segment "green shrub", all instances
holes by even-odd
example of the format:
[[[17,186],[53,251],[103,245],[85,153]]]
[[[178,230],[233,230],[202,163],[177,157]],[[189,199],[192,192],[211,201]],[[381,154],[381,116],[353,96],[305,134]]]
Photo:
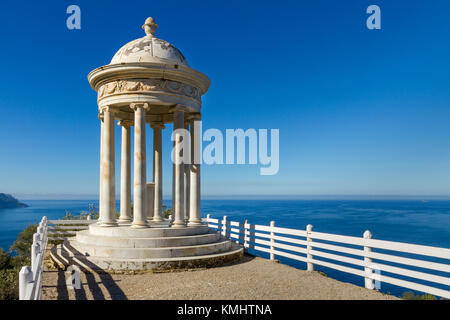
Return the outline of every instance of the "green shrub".
[[[1,247],[0,249],[0,270],[6,269],[11,267],[11,256],[9,252],[5,252]]]
[[[172,208],[167,208],[167,206],[163,205],[163,215],[162,213],[163,218],[168,219],[169,217],[169,215],[173,215],[173,211]]]
[[[438,300],[436,296],[426,293],[422,295],[415,295],[412,291],[408,291],[403,293],[403,298],[409,300]]]
[[[36,233],[37,229],[37,225],[35,224],[30,224],[21,232],[20,232],[16,240],[11,247],[10,250],[16,253],[18,257],[26,258],[30,259],[31,255],[31,246],[33,242],[33,234]]]
[[[87,211],[83,211],[78,215],[73,214],[70,210],[66,210],[64,216],[60,219],[63,220],[86,220],[89,215],[91,219],[96,220],[99,218],[99,213],[98,209],[95,205],[94,203],[90,203],[89,202]],[[117,211],[115,215],[118,215]]]
[[[7,252],[0,248],[0,300],[11,300],[18,299],[18,277],[21,266],[30,265],[31,259],[31,247],[33,240],[33,235],[36,231],[37,225],[30,224],[20,233],[8,252]]]
[[[326,273],[321,271],[319,271],[319,274],[325,277],[328,277]]]
[[[18,276],[20,269],[19,267],[8,269],[0,269],[0,300],[18,300]]]

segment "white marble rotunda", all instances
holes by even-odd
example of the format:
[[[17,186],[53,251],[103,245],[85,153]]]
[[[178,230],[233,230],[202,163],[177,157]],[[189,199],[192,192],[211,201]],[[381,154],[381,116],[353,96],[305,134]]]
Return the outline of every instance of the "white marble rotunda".
[[[99,221],[89,226],[88,230],[78,231],[76,237],[66,241],[56,250],[68,263],[76,263],[88,269],[109,271],[135,271],[153,269],[205,267],[241,259],[244,249],[202,223],[200,205],[200,163],[169,162],[169,168],[173,170],[172,188],[173,220],[164,219],[162,215],[162,147],[180,148],[182,136],[175,131],[175,141],[162,142],[162,132],[168,124],[173,124],[173,128],[190,130],[190,160],[197,159],[194,153],[200,151],[194,138],[194,121],[201,119],[202,96],[209,89],[210,79],[199,71],[190,68],[183,54],[171,44],[154,36],[158,27],[153,18],[147,18],[143,26],[145,36],[125,44],[113,57],[110,64],[94,69],[88,76],[89,83],[98,94],[97,100],[101,130]],[[120,216],[117,216],[115,205],[116,198],[115,127],[117,123],[121,130],[120,193]],[[153,129],[153,152],[146,152],[146,132]],[[153,154],[153,181],[149,182],[147,178],[147,158]],[[134,146],[131,145],[131,133],[134,129]],[[131,157],[132,146],[135,152]],[[178,152],[181,160],[183,155]]]

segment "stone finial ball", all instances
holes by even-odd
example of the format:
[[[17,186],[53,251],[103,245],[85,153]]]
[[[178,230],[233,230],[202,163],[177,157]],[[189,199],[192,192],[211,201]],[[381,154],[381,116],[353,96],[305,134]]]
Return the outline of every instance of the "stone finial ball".
[[[158,25],[157,25],[152,17],[148,17],[145,21],[144,25],[142,27],[145,31],[147,35],[150,34],[154,35],[156,32],[157,27],[158,29]]]

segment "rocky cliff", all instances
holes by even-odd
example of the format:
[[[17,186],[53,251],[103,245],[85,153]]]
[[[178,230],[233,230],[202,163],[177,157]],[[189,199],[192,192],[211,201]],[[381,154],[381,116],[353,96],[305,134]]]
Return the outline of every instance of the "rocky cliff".
[[[29,205],[20,202],[12,196],[8,194],[0,193],[0,209],[3,208],[13,208],[22,207],[26,207]]]

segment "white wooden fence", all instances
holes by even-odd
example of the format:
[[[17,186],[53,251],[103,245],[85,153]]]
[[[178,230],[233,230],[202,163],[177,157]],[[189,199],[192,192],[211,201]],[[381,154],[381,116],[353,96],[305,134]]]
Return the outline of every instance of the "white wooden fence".
[[[63,240],[68,237],[74,236],[76,231],[87,229],[89,224],[97,221],[95,220],[91,220],[88,215],[87,220],[49,220],[44,216],[39,224],[37,231],[33,236],[33,244],[31,250],[31,268],[28,266],[23,266],[19,274],[19,300],[40,300],[41,296],[42,282],[42,276],[44,261],[44,256],[48,241],[51,240]]]
[[[450,299],[450,291],[412,281],[395,278],[396,274],[433,283],[443,285],[450,290],[450,249],[373,239],[370,231],[364,232],[363,237],[355,237],[315,232],[312,225],[308,225],[305,230],[276,227],[273,221],[267,226],[249,224],[247,220],[243,223],[228,220],[225,215],[222,220],[211,218],[209,213],[204,221],[208,223],[209,227],[217,229],[224,236],[244,245],[245,250],[249,248],[270,254],[270,259],[274,260],[276,256],[280,256],[307,263],[307,271],[314,271],[314,265],[318,265],[363,277],[365,281],[365,287],[369,289],[375,289],[377,281],[415,290]],[[424,257],[414,258],[401,256],[397,252],[437,258],[448,261],[442,262],[434,262],[422,259]],[[446,276],[430,273],[429,270],[437,271]],[[382,271],[395,276],[381,275]],[[392,265],[384,262],[399,264],[403,267]],[[375,252],[371,249],[378,250],[382,248],[383,252]],[[410,266],[417,270],[406,269]],[[390,253],[384,253],[386,249]]]
[[[307,271],[313,271],[316,264],[322,266],[363,277],[365,281],[365,288],[374,289],[376,281],[388,283],[450,299],[450,291],[381,274],[381,272],[405,276],[443,285],[450,288],[450,249],[373,239],[369,231],[364,232],[363,237],[355,237],[315,232],[312,225],[308,225],[305,230],[276,227],[273,221],[267,226],[249,224],[247,220],[243,223],[228,220],[225,215],[222,220],[212,218],[209,214],[203,221],[208,223],[209,227],[217,229],[222,235],[242,244],[246,250],[249,248],[270,254],[270,260],[275,260],[276,255],[307,263]],[[92,219],[82,220],[48,220],[43,217],[33,237],[33,241],[31,257],[31,267],[23,266],[19,274],[19,300],[39,300],[41,296],[42,278],[44,255],[48,240],[62,240],[68,237],[75,235],[75,231],[87,229],[89,224],[97,221]],[[444,263],[430,261],[418,258],[402,257],[393,253],[375,252],[371,249],[379,249],[437,258],[448,261]],[[421,271],[413,270],[378,262],[378,260],[421,269]],[[445,276],[430,273],[426,270],[434,270],[445,274]],[[331,262],[318,259],[317,257],[335,261]],[[351,268],[338,262],[352,265]],[[343,257],[342,253],[348,254]]]
[[[60,220],[48,220],[48,234],[49,240],[63,240],[69,237],[75,236],[77,231],[82,230],[88,229],[89,224],[97,222],[97,220],[91,219],[91,217],[87,215],[87,219]]]
[[[47,220],[45,216],[44,216],[38,226],[37,231],[33,236],[33,243],[31,249],[31,268],[28,266],[23,266],[19,273],[19,300],[39,300],[41,296],[42,279],[42,275],[44,260],[45,249],[46,249],[48,239]]]

